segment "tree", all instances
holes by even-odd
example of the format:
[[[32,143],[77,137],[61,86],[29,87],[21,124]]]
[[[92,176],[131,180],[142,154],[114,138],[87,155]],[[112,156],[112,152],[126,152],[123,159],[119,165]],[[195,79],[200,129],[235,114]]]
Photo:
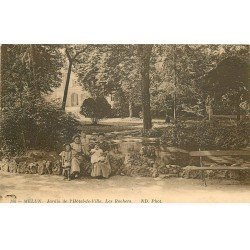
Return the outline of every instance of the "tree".
[[[113,86],[113,91],[115,91],[116,96],[122,103],[121,107],[125,107],[128,109],[128,113],[129,117],[133,117],[135,115],[135,111],[136,107],[141,106],[140,76],[139,69],[139,64],[137,54],[136,45],[117,45],[110,48],[110,55],[107,61],[106,66],[108,69],[108,76],[107,81]]]
[[[27,103],[35,104],[37,98],[41,99],[43,94],[47,94],[57,87],[61,85],[61,69],[63,65],[63,59],[58,46],[54,45],[6,45],[2,47],[5,51],[5,55],[2,59],[1,65],[2,69],[2,104],[5,108],[9,108],[13,106],[21,106]]]
[[[94,125],[96,125],[100,119],[110,116],[111,111],[111,107],[110,105],[104,97],[99,97],[95,99],[91,98],[88,98],[84,100],[82,105],[81,108],[80,113],[85,116],[91,118],[93,126]]]
[[[98,97],[94,100],[96,101],[96,106],[97,114],[96,116],[98,120],[106,117],[110,117],[111,115],[111,106],[108,102],[104,97]]]
[[[205,106],[205,101],[210,100],[210,105],[214,106],[214,110],[220,110],[219,113],[238,113],[239,109],[239,103],[242,103],[244,98],[244,85],[238,81],[248,74],[243,72],[243,71],[247,72],[247,66],[249,58],[249,46],[245,45],[207,45],[191,46],[190,44],[189,48],[190,56],[194,73],[193,81],[197,81],[197,87],[199,90],[203,100],[202,104]],[[213,81],[216,77],[209,77],[216,74],[217,71],[217,84]],[[231,58],[237,58],[236,63],[230,63]],[[220,67],[223,65],[227,67],[226,64],[231,65],[226,71],[224,67]],[[211,81],[210,87],[207,81],[208,77]],[[234,99],[238,104],[231,102]],[[226,106],[228,106],[229,110],[225,110]],[[214,91],[214,86],[217,86],[215,92]],[[247,86],[247,81],[245,81],[245,86]],[[214,101],[216,98],[216,106]],[[197,58],[199,60],[193,60]],[[232,65],[236,65],[236,68]],[[212,94],[213,91],[215,95]],[[234,85],[232,89],[232,85]]]
[[[92,122],[92,124],[96,124],[97,123],[96,118],[96,111],[97,113],[96,107],[96,103],[94,99],[92,98],[88,98],[84,100],[80,110],[80,113],[85,116],[91,118]]]
[[[76,70],[79,84],[86,90],[90,93],[93,98],[104,97],[111,93],[112,88],[107,81],[107,75],[106,58],[108,57],[107,48],[108,45],[96,45],[87,53],[81,55],[81,58],[79,58],[79,62],[76,66]]]
[[[172,117],[174,117],[174,109],[176,118],[180,118],[183,112],[180,110],[197,115],[205,115],[205,105],[206,95],[203,90],[203,77],[210,71],[215,68],[218,63],[229,56],[237,56],[246,62],[249,57],[248,47],[245,45],[155,45],[151,57],[151,90],[151,110],[154,115],[159,113],[162,114],[168,110]]]
[[[141,107],[141,90],[140,92],[141,87],[140,76],[138,59],[135,54],[134,49],[132,49],[131,53],[126,56],[124,61],[123,62],[119,64],[120,78],[119,86],[122,92],[126,98],[126,101],[128,109],[128,113],[130,118],[134,116],[135,116],[135,109],[139,104]]]
[[[14,152],[18,148],[23,150],[43,144],[39,139],[45,123],[49,123],[51,120],[44,119],[49,112],[55,110],[52,106],[45,110],[45,104],[43,99],[43,95],[53,91],[54,88],[60,86],[61,82],[61,69],[63,65],[63,61],[59,46],[55,45],[6,45],[1,48],[4,55],[1,59],[1,83],[2,89],[1,102],[2,108],[1,131],[0,129],[1,140],[5,148],[12,148]],[[61,118],[58,116],[55,121]]]
[[[237,57],[233,56],[234,57],[229,57],[219,62],[217,66],[206,75],[205,79],[205,83],[203,87],[204,92],[213,100],[211,104],[215,113],[224,114],[237,114],[239,118],[239,116],[243,111],[240,106],[243,102],[248,102],[248,92],[249,80],[248,75],[249,69],[249,65],[245,62]]]
[[[165,115],[171,116],[174,120],[178,118],[180,114],[180,110],[189,106],[195,102],[195,99],[199,99],[196,83],[193,79],[194,72],[193,71],[192,62],[193,58],[189,55],[189,47],[186,45],[156,45],[154,48],[151,59],[152,63],[151,72],[151,94],[152,96],[151,101],[153,114],[157,114],[159,109],[161,117]]]
[[[68,62],[68,68],[66,81],[65,86],[63,99],[62,104],[62,109],[65,110],[66,104],[67,99],[68,91],[70,80],[72,69],[74,63],[78,62],[78,57],[88,49],[89,45],[70,45],[72,46],[66,45],[65,48],[65,52]]]
[[[150,79],[149,75],[150,65],[150,59],[153,46],[153,45],[148,44],[146,45],[137,45],[138,47],[137,48],[139,63],[140,74],[141,80],[141,94],[142,102],[143,122],[143,131],[146,131],[152,128],[151,108],[150,107],[150,90],[149,92],[150,84]]]
[[[0,45],[1,50],[0,51],[0,115],[3,115],[2,114],[3,103],[4,87],[4,80],[2,79],[6,79],[6,75],[5,77],[6,72],[6,68],[4,62],[8,61],[7,60],[7,45],[3,44],[4,45]],[[1,118],[2,116],[0,116]]]
[[[89,90],[92,96],[104,96],[114,91],[124,90],[120,93],[125,92],[128,97],[130,113],[131,117],[133,115],[132,108],[135,97],[140,87],[140,102],[142,106],[143,116],[143,128],[145,131],[152,128],[152,121],[150,111],[150,91],[149,93],[150,83],[149,73],[150,67],[150,58],[153,45],[112,45],[106,46],[106,45],[88,57],[90,61],[84,65],[83,64],[78,72],[79,79],[87,90]],[[131,65],[131,61],[133,61],[132,66]],[[88,66],[92,64],[92,66]],[[134,67],[132,71],[132,67]]]
[[[138,63],[138,58],[136,52],[136,45],[100,45],[102,46],[97,46],[89,53],[84,55],[84,58],[81,59],[81,63],[77,67],[77,71],[78,79],[83,88],[90,92],[93,98],[100,96],[107,96],[111,94],[115,96],[116,102],[116,106],[114,107],[119,114],[128,114],[131,118],[134,114],[134,108],[141,104],[140,83],[140,77]]]
[[[3,105],[3,80],[1,80],[5,77],[4,74],[5,74],[4,69],[3,62],[6,61],[7,51],[7,46],[5,45],[0,45],[1,46],[0,49],[0,131],[2,131],[2,125],[3,115],[2,111]],[[3,141],[1,137],[0,136],[0,148],[2,148],[2,141]],[[0,135],[1,136],[1,132]]]
[[[173,96],[173,117],[175,123],[176,120],[176,89],[177,85],[176,72],[176,48],[174,44],[173,46],[173,52],[172,50],[173,56],[173,72],[174,86],[175,90]]]

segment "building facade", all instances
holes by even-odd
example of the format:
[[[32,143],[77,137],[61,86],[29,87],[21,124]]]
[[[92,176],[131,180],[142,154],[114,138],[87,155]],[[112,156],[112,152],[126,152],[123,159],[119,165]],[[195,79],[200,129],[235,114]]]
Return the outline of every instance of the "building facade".
[[[89,92],[85,91],[82,86],[81,87],[77,81],[77,77],[72,71],[71,76],[68,91],[68,93],[66,103],[66,107],[80,107],[85,99],[89,98],[90,96]],[[46,97],[47,100],[57,100],[61,101],[63,100],[65,85],[67,76],[67,72],[65,71],[64,73],[63,71],[62,82],[61,86],[55,89],[51,94]]]
[[[81,106],[84,100],[91,97],[90,93],[88,91],[84,90],[83,86],[82,86],[78,83],[76,74],[73,71],[71,74],[66,103],[66,108],[67,110],[76,109],[80,109]],[[62,84],[51,93],[45,97],[47,101],[57,100],[62,103],[66,81],[67,75],[67,71],[64,71],[62,77]],[[110,105],[111,105],[112,108],[114,104],[114,98],[112,94],[106,97],[106,98]]]

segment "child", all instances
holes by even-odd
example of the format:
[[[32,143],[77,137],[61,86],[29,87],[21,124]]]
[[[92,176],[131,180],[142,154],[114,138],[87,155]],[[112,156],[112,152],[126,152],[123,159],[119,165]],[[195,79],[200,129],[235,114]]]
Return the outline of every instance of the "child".
[[[94,177],[101,177],[102,175],[102,168],[100,162],[105,162],[105,158],[104,153],[102,149],[100,149],[98,145],[94,145],[96,146],[90,151],[91,155],[91,161],[92,167],[91,176]]]
[[[65,147],[65,151],[62,151],[60,154],[60,155],[62,159],[62,170],[63,168],[62,174],[64,177],[64,179],[68,179],[69,182],[70,180],[70,172],[71,168],[72,154],[71,148],[70,144],[66,144],[64,145]]]

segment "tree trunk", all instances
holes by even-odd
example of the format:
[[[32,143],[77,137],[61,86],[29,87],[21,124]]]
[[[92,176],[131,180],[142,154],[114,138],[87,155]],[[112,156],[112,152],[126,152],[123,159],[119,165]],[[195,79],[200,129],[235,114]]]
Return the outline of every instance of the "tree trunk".
[[[239,97],[238,95],[237,100],[236,106],[237,114],[236,118],[238,121],[241,120],[241,115],[240,100],[240,96]]]
[[[34,101],[35,100],[40,97],[40,90],[36,80],[36,53],[35,46],[36,45],[32,44],[30,46],[30,84],[31,90],[33,97]]]
[[[68,69],[66,82],[64,92],[63,100],[62,105],[62,109],[65,110],[67,98],[69,85],[70,81],[70,79],[72,68],[72,61],[69,61],[69,65]]]
[[[173,100],[173,119],[175,123],[176,120],[176,93],[174,93]]]
[[[4,102],[4,97],[5,93],[4,86],[6,86],[6,73],[5,75],[6,70],[5,68],[7,64],[7,45],[0,45],[1,46],[0,49],[1,49],[0,52],[0,129],[2,129],[3,113],[3,109],[5,105]],[[2,143],[3,143],[1,139],[0,140],[0,148],[2,147]]]
[[[142,102],[143,122],[143,131],[145,132],[152,128],[151,110],[150,103],[150,91],[149,93],[150,83],[149,73],[150,65],[150,58],[153,45],[138,45],[138,51],[140,67],[141,81],[141,92]]]
[[[174,44],[173,46],[173,63],[174,65],[173,70],[174,86],[175,90],[174,88],[173,101],[173,119],[175,123],[177,117],[176,110],[176,88],[177,84],[176,73],[176,54],[175,52],[176,48]]]
[[[1,113],[2,109],[2,57],[3,45],[0,45],[0,120],[2,117],[2,111]]]
[[[4,106],[4,96],[5,92],[4,87],[5,86],[4,84],[5,80],[6,82],[5,67],[7,63],[7,47],[8,45],[3,44],[1,45],[0,62],[0,111],[2,115],[2,109]]]
[[[129,100],[129,117],[132,118],[133,116],[133,101],[131,100]]]

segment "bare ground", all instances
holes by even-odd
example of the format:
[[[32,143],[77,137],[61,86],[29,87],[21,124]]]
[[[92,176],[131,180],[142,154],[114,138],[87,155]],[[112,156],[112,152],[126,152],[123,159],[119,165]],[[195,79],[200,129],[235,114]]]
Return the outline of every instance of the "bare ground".
[[[48,200],[62,203],[64,199],[67,202],[107,202],[107,200],[115,202],[137,202],[141,203],[143,199],[147,199],[149,203],[158,201],[165,202],[250,202],[250,181],[242,183],[237,181],[221,180],[208,180],[208,187],[203,186],[201,180],[175,178],[167,179],[139,177],[115,176],[107,180],[91,179],[84,179],[67,181],[63,180],[61,176],[56,176],[24,175],[0,172],[0,202],[48,202]]]

